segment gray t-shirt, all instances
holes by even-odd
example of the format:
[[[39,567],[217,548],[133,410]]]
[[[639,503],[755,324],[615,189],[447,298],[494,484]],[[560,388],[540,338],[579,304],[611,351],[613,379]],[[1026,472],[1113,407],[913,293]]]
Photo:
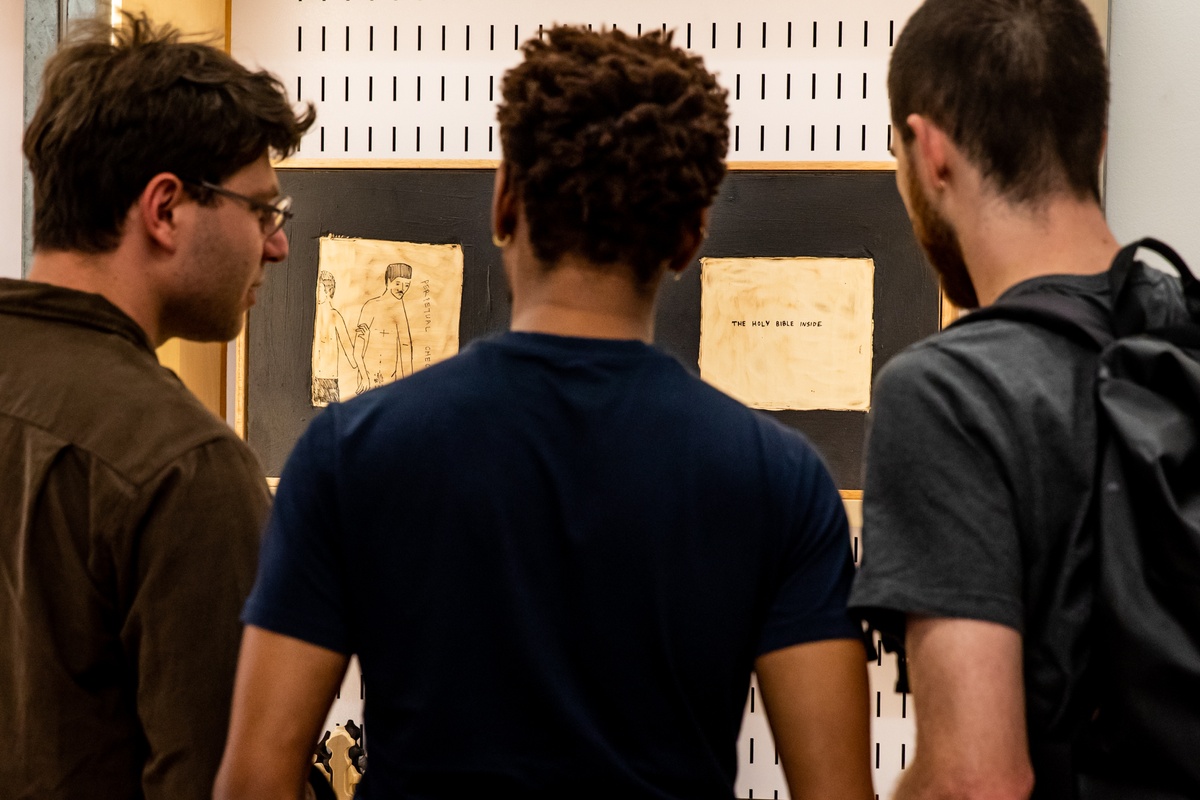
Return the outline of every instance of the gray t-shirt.
[[[1028,722],[1032,741],[1074,716],[1064,695],[1068,679],[1052,654],[1081,631],[1090,611],[1090,601],[1059,602],[1070,595],[1062,565],[1071,562],[1064,551],[1078,547],[1095,468],[1096,420],[1092,405],[1097,355],[1064,337],[1034,325],[994,319],[955,327],[915,344],[890,362],[877,378],[870,420],[864,493],[863,561],[850,600],[850,607],[882,629],[902,636],[905,614],[976,619],[1010,626],[1024,638]],[[1107,274],[1088,276],[1044,276],[1012,287],[1004,297],[1057,291],[1109,307]],[[1137,277],[1138,296],[1145,299],[1151,326],[1175,319],[1184,311],[1177,281],[1161,273],[1149,269]],[[1055,607],[1053,615],[1030,612]]]

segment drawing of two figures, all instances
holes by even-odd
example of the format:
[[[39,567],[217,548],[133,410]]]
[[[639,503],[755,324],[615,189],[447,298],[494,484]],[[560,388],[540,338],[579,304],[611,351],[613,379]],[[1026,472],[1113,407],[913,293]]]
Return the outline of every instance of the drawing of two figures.
[[[366,301],[361,308],[353,337],[340,311],[333,306],[336,284],[333,273],[320,271],[317,284],[317,299],[312,368],[312,402],[314,406],[323,406],[341,400],[338,374],[339,352],[343,352],[356,372],[356,395],[413,373],[412,335],[404,300],[412,279],[412,267],[404,263],[393,263],[386,266],[384,292]]]

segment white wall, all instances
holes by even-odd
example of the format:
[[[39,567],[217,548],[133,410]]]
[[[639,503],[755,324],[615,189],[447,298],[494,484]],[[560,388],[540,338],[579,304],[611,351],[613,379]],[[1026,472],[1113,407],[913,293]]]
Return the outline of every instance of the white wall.
[[[1106,213],[1117,238],[1125,242],[1149,234],[1174,246],[1194,268],[1200,268],[1200,81],[1200,50],[1196,49],[1195,35],[1200,29],[1200,3],[1195,0],[1113,0],[1111,10],[1110,49],[1112,86],[1106,190]]]
[[[0,277],[21,277],[21,265],[22,160],[20,146],[22,132],[24,29],[24,3],[5,0],[0,3],[0,109],[5,109],[5,113],[0,114]]]

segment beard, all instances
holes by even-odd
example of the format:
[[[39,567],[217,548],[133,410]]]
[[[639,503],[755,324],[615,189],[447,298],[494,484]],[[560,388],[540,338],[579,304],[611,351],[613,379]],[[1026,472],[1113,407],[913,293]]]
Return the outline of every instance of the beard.
[[[978,297],[965,262],[958,237],[952,225],[933,208],[912,171],[908,175],[908,192],[914,233],[938,277],[943,291],[951,303],[962,309],[974,309],[979,307]]]
[[[190,295],[176,298],[165,308],[164,318],[170,321],[165,327],[174,337],[197,342],[228,342],[237,337],[243,326],[245,308],[240,298]]]
[[[163,301],[163,328],[173,336],[196,342],[228,342],[241,332],[247,307],[249,286],[256,277],[261,279],[261,264],[254,264],[252,247],[249,254],[246,247],[237,248],[226,233],[210,225],[198,231],[192,250],[187,254],[185,266],[186,276]]]

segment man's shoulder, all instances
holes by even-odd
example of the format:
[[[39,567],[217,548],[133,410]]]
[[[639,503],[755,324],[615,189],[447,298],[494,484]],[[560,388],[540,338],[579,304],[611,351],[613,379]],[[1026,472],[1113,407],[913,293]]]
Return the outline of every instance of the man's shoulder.
[[[875,381],[868,438],[869,458],[895,466],[897,460],[933,458],[952,461],[967,474],[973,474],[984,451],[990,454],[1013,481],[1024,482],[1030,474],[1044,474],[1048,480],[1060,480],[1063,471],[1090,459],[1088,443],[1095,436],[1093,403],[1098,355],[1056,334],[1033,325],[1001,320],[982,320],[951,328],[906,350],[883,368]],[[955,447],[970,442],[969,450],[955,452]]]
[[[88,342],[83,337],[74,353],[55,353],[53,347],[38,355],[46,361],[0,370],[0,386],[11,381],[22,389],[0,403],[0,411],[69,445],[87,451],[132,484],[141,484],[192,449],[217,441],[235,451],[249,453],[247,446],[188,389],[174,373],[157,363],[154,357],[122,342],[104,341]],[[111,338],[96,332],[95,339]]]
[[[1059,372],[1072,375],[1078,367],[1092,365],[1096,356],[1076,343],[1057,333],[1033,324],[1001,319],[989,319],[955,324],[910,346],[884,365],[877,379],[877,386],[886,389],[926,387],[957,388],[992,386],[1021,387],[1031,378],[1054,372],[1055,364],[1063,368]]]
[[[753,436],[775,448],[799,454],[816,453],[811,444],[801,431],[784,424],[765,411],[752,408],[696,377],[689,374],[686,379],[691,383],[691,393],[695,407],[701,416],[712,421],[712,427],[737,437]],[[702,429],[706,436],[719,431],[708,431],[706,426]]]
[[[1030,324],[1000,319],[970,321],[964,317],[940,331],[916,342],[905,349],[901,355],[909,357],[917,364],[935,363],[940,359],[956,358],[989,362],[1003,359],[1012,348],[1024,349],[1034,347],[1046,338],[1043,334],[1054,336],[1051,332]]]
[[[249,448],[226,423],[211,412],[170,372],[135,391],[114,390],[113,405],[124,400],[124,408],[113,412],[108,420],[97,419],[91,431],[80,431],[80,437],[96,455],[111,464],[134,484],[143,484],[167,467],[203,447],[218,447],[229,457],[253,464],[256,460]]]
[[[8,281],[0,289],[0,412],[16,423],[36,428],[55,441],[86,451],[130,482],[140,483],[188,450],[209,442],[223,440],[240,451],[246,448],[227,425],[206,409],[173,372],[162,366],[137,325],[102,297],[46,285]]]
[[[981,370],[986,372],[992,369],[988,362],[992,344],[984,331],[974,330],[964,331],[946,330],[912,344],[884,364],[875,379],[872,406],[902,398],[922,395],[932,391],[958,390],[958,378]]]
[[[821,455],[801,431],[787,425],[766,411],[750,407],[682,368],[668,379],[671,389],[664,396],[671,405],[665,416],[664,427],[674,426],[682,442],[702,442],[701,450],[707,467],[714,470],[719,462],[731,472],[758,476],[762,483],[774,487],[785,499],[798,486],[807,486],[829,472]]]

